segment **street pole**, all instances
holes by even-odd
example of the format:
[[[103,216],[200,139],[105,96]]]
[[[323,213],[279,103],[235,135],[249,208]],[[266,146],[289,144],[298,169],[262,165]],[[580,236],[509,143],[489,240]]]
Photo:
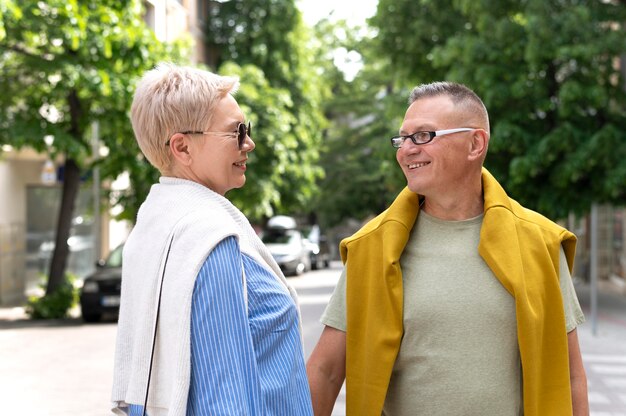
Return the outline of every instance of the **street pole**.
[[[100,178],[99,167],[94,165],[92,172],[92,179],[93,181],[92,186],[94,217],[93,225],[94,229],[93,231],[95,259],[97,262],[101,257],[102,253],[101,244],[101,225],[100,202]],[[94,121],[92,125],[92,149],[93,161],[96,162],[99,157],[99,150],[100,146],[99,139],[99,125],[98,121]]]
[[[592,333],[596,337],[598,326],[598,319],[597,315],[598,311],[597,305],[598,291],[597,284],[598,286],[598,207],[596,203],[592,203],[590,225],[591,230],[590,239],[590,284],[591,286],[590,297]]]

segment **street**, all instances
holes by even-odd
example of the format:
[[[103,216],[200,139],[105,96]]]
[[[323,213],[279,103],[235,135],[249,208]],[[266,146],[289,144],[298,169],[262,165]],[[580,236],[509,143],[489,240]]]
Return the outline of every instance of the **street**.
[[[113,322],[86,324],[79,319],[60,321],[36,321],[10,320],[13,314],[21,313],[17,311],[5,310],[0,316],[0,395],[3,399],[3,415],[48,416],[100,416],[113,414],[109,411],[109,400],[111,388],[114,347],[117,325]],[[307,358],[319,337],[323,326],[318,321],[340,274],[339,263],[334,263],[330,269],[309,272],[299,277],[288,278],[290,282],[298,292],[301,305],[305,350]],[[338,401],[336,415],[344,415],[345,401],[343,392]]]
[[[111,385],[116,323],[85,324],[79,319],[45,322],[10,320],[11,311],[4,310],[0,316],[0,390],[3,400],[3,414],[11,415],[56,416],[64,415],[93,416],[109,415],[109,398]],[[579,328],[579,336],[589,383],[589,394],[592,416],[626,416],[626,297],[599,299],[609,308],[601,311],[597,336],[592,335],[589,320]],[[330,269],[310,272],[300,277],[290,278],[290,282],[298,292],[301,305],[306,357],[310,354],[322,330],[319,318],[333,290],[340,273],[340,265],[336,261]],[[332,415],[345,415],[345,394],[343,390]],[[584,312],[588,315],[587,299],[588,291],[583,286],[578,293]]]

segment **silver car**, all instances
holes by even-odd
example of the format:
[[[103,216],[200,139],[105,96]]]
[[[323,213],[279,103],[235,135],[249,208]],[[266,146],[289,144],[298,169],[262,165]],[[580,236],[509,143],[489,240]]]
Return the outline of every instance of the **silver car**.
[[[299,275],[311,269],[310,245],[298,230],[294,229],[274,228],[269,228],[262,234],[262,240],[265,244],[285,275]]]

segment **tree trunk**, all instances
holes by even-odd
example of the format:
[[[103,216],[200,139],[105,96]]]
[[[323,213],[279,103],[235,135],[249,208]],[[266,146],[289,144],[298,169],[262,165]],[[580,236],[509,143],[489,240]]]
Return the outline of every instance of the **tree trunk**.
[[[80,182],[80,170],[74,159],[66,159],[63,178],[62,197],[57,226],[56,235],[55,246],[50,266],[48,284],[47,282],[46,294],[51,294],[64,282],[69,248],[67,243],[70,233],[74,211],[75,203],[78,193]]]
[[[221,7],[221,2],[214,0],[208,0],[208,11],[207,16],[202,16],[206,23],[204,27],[205,49],[205,64],[210,67],[214,71],[216,71],[220,62],[221,51],[221,47],[215,44],[210,31],[210,20],[217,14],[217,10]]]

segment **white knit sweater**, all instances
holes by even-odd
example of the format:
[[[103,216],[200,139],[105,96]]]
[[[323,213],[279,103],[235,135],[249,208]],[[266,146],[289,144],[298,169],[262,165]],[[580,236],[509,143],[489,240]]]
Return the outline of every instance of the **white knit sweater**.
[[[210,251],[227,236],[236,236],[242,251],[269,270],[282,282],[297,304],[296,293],[289,286],[280,269],[243,214],[224,197],[195,182],[174,178],[162,177],[159,184],[153,185],[147,198],[140,208],[135,226],[124,246],[122,276],[122,291],[115,358],[112,400],[113,412],[124,415],[128,404],[144,404],[159,287],[168,244],[173,234],[173,241],[164,276],[156,346],[152,371],[147,411],[150,416],[185,415],[190,379],[190,337],[192,293],[196,277]],[[245,278],[242,274],[242,288],[245,296]]]

